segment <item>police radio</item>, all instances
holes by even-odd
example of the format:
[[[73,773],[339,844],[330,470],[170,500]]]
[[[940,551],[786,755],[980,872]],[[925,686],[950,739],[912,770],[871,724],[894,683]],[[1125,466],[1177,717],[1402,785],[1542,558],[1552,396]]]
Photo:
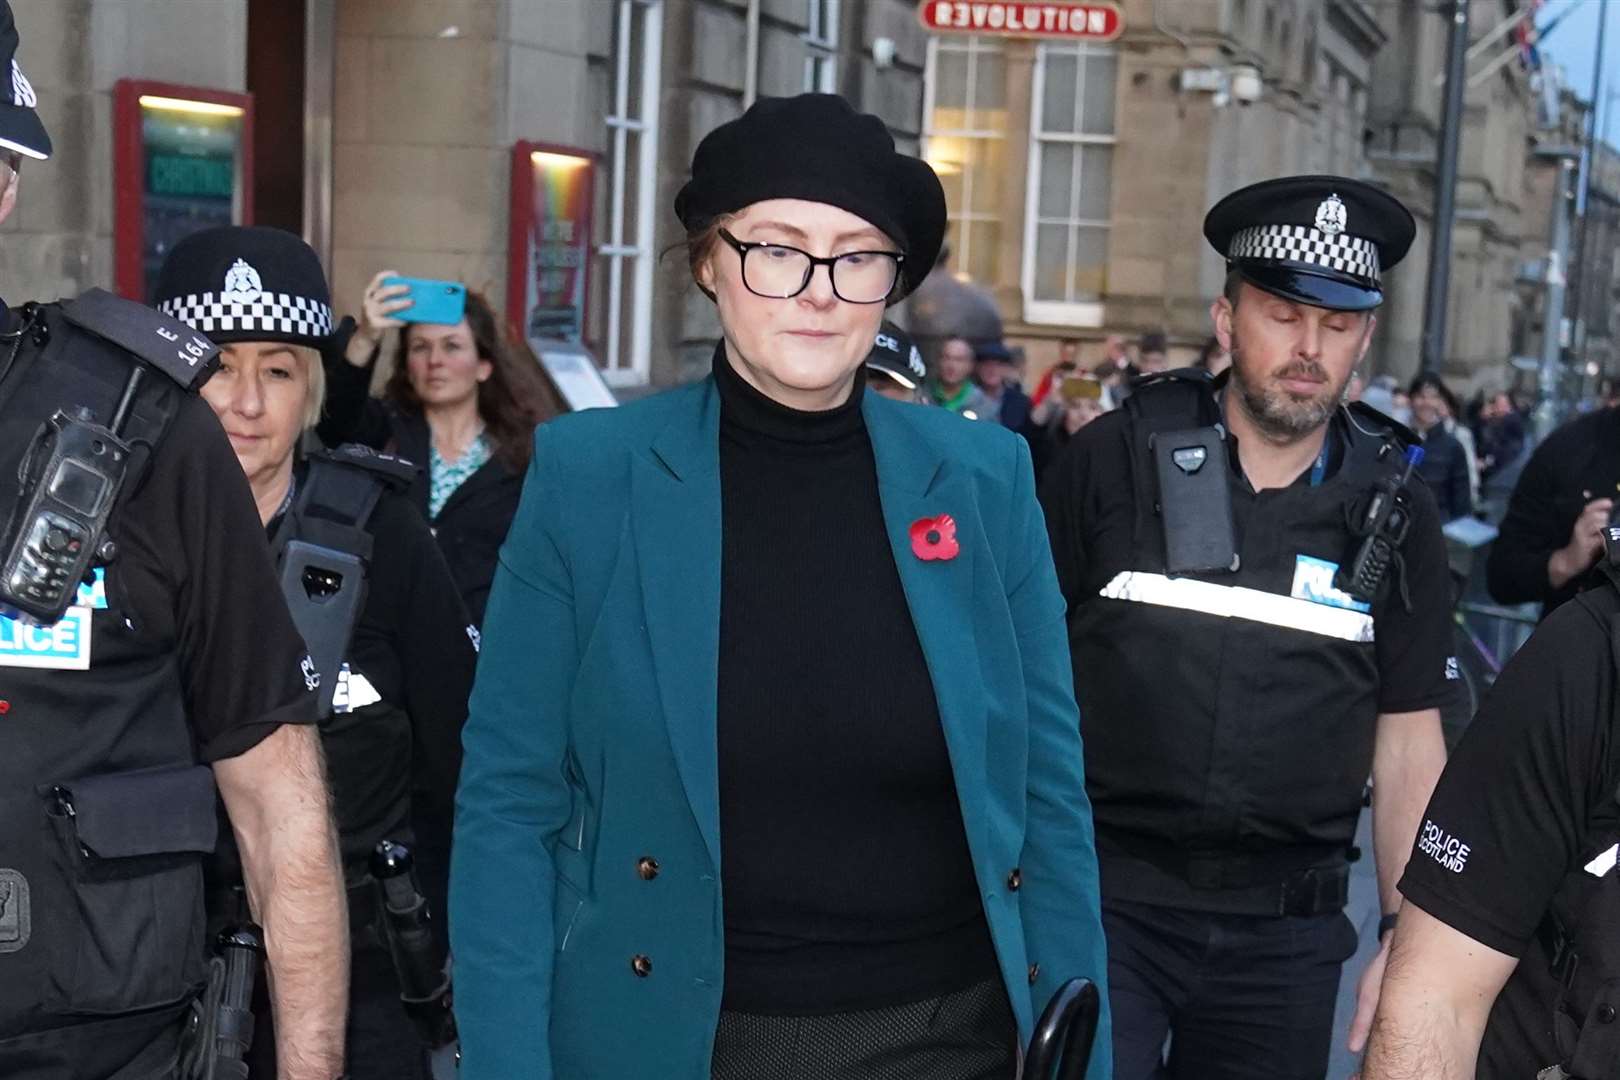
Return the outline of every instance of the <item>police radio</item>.
[[[1423,460],[1424,452],[1420,446],[1409,446],[1405,452],[1405,467],[1399,475],[1387,475],[1374,488],[1356,532],[1362,539],[1353,559],[1335,573],[1334,586],[1362,602],[1371,603],[1410,527],[1410,518],[1406,504],[1406,490],[1416,466]]]
[[[79,586],[94,565],[109,562],[115,553],[112,542],[105,537],[109,519],[128,474],[132,448],[120,436],[145,370],[136,364],[130,374],[110,425],[100,425],[87,407],[56,411],[39,431],[19,467],[21,498],[0,546],[0,603],[32,622],[51,624],[60,620],[76,598]]]

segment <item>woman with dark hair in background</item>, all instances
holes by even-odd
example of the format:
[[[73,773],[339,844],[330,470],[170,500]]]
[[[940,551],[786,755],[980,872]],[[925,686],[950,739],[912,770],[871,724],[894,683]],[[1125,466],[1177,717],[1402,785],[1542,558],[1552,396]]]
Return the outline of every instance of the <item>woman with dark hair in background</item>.
[[[409,494],[430,524],[474,623],[481,625],[500,546],[516,511],[535,425],[555,414],[554,397],[532,353],[508,339],[494,310],[480,294],[468,289],[463,320],[455,325],[406,322],[411,304],[406,285],[384,285],[392,270],[376,274],[365,290],[362,317],[343,354],[346,363],[327,361],[328,404],[317,434],[327,445],[354,442],[395,453],[423,469]],[[393,371],[379,400],[367,394],[384,331],[399,328]]]
[[[1417,470],[1431,488],[1444,520],[1448,521],[1471,514],[1474,504],[1469,459],[1461,442],[1451,432],[1446,422],[1448,416],[1455,415],[1456,400],[1439,375],[1432,372],[1423,372],[1409,386],[1413,426],[1423,437],[1424,458]]]

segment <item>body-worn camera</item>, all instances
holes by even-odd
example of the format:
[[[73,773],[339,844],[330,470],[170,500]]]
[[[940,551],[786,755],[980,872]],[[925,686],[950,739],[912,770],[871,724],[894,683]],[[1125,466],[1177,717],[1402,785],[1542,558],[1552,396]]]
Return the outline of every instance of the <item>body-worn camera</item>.
[[[110,516],[128,472],[131,448],[108,427],[98,424],[88,410],[78,409],[71,414],[58,410],[40,430],[21,467],[22,497],[5,535],[0,573],[0,605],[8,606],[29,620],[49,625],[61,619],[76,598],[79,585],[96,560],[107,561],[105,534]]]

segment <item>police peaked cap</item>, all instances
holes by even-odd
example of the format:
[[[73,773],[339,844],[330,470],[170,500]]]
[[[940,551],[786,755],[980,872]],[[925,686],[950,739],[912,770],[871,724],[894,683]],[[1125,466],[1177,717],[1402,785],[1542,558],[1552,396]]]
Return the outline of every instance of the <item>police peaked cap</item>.
[[[37,160],[48,159],[52,152],[52,143],[37,111],[37,99],[34,89],[23,73],[17,58],[20,39],[9,0],[0,0],[0,70],[0,84],[0,147]]]
[[[690,179],[675,199],[675,213],[690,233],[703,229],[719,217],[770,199],[796,199],[833,205],[858,216],[884,232],[905,252],[896,300],[914,290],[935,266],[946,230],[946,201],[940,181],[927,162],[898,152],[886,125],[876,116],[860,114],[844,98],[829,94],[805,94],[789,98],[762,98],[741,116],[712,130],[697,146]]]
[[[896,324],[885,319],[873,346],[865,361],[866,367],[882,374],[908,390],[916,390],[926,377],[927,371],[920,352],[911,336]]]
[[[201,332],[217,344],[272,341],[325,349],[333,342],[334,328],[330,291],[319,258],[308,244],[295,234],[273,227],[221,226],[190,234],[173,247],[160,269],[154,301],[156,307]]]
[[[1376,308],[1383,300],[1381,275],[1403,259],[1415,237],[1415,223],[1409,211],[1393,196],[1364,182],[1336,176],[1316,175],[1280,178],[1245,187],[1221,199],[1207,214],[1203,232],[1210,243],[1244,279],[1261,289],[1304,304],[1336,310],[1359,311]]]

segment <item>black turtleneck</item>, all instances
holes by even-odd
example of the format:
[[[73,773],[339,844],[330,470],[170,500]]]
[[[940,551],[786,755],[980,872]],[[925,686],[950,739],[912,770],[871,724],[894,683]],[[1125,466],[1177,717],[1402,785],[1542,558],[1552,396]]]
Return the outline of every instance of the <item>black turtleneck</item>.
[[[784,1015],[827,1014],[917,1001],[995,977],[997,968],[973,871],[932,683],[901,585],[880,504],[874,455],[862,415],[863,379],[846,404],[826,412],[792,411],[755,390],[732,369],[721,348],[713,365],[721,401],[720,442],[723,536],[718,685],[718,754],[725,934],[724,1008],[742,1012]]]

